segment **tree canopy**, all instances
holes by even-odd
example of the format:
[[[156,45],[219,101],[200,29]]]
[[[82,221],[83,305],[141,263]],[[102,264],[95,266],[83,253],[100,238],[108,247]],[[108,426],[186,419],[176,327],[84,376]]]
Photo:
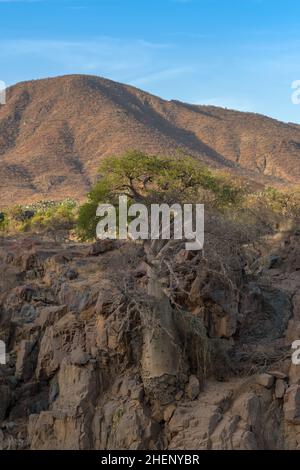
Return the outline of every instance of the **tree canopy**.
[[[131,203],[139,202],[146,205],[166,203],[170,204],[177,203],[207,203],[212,207],[216,207],[221,210],[225,210],[231,206],[239,203],[243,194],[242,185],[235,184],[225,175],[215,173],[204,166],[197,159],[187,156],[169,157],[150,155],[137,151],[131,151],[122,156],[110,156],[102,161],[99,170],[99,179],[88,195],[88,201],[80,207],[78,222],[79,233],[82,239],[91,239],[95,237],[97,221],[96,212],[99,203],[109,203],[117,206],[119,196],[126,195]]]

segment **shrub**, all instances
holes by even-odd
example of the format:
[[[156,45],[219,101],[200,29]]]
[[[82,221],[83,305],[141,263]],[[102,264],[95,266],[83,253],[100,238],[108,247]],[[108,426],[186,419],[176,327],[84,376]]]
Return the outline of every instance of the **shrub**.
[[[54,233],[60,231],[69,231],[75,227],[76,219],[76,203],[69,200],[65,200],[55,205],[47,206],[37,209],[33,216],[29,219],[23,222],[20,229],[24,231],[33,231],[47,233]]]
[[[244,204],[245,214],[247,218],[251,220],[252,224],[269,225],[270,228],[274,228],[277,224],[286,220],[292,220],[296,225],[300,220],[300,188],[281,190],[272,187],[268,187],[262,191],[256,192],[248,195]]]
[[[225,211],[233,206],[241,205],[244,195],[244,190],[241,184],[234,183],[225,175],[215,173],[202,165],[199,161],[191,157],[165,157],[145,154],[137,151],[131,151],[122,156],[114,156],[106,158],[101,164],[99,170],[100,178],[88,195],[88,201],[80,207],[78,221],[78,232],[81,239],[86,240],[95,238],[97,222],[96,211],[99,204],[110,203],[117,207],[119,195],[126,195],[129,199],[129,203],[139,202],[148,205],[152,203],[205,203],[220,210]]]
[[[28,206],[24,206],[18,205],[8,209],[2,222],[0,220],[0,230],[10,232],[35,232],[43,234],[50,234],[54,235],[59,232],[67,232],[74,228],[76,224],[77,214],[77,203],[71,199],[67,199],[61,202],[47,201],[41,201]]]

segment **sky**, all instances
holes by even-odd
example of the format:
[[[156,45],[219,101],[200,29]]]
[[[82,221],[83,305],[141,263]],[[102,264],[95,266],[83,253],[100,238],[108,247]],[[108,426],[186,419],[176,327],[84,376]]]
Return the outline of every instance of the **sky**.
[[[20,81],[74,73],[98,75],[135,86],[166,99],[175,99],[190,103],[215,105],[235,109],[260,113],[282,120],[300,123],[300,106],[292,103],[292,83],[300,78],[300,0],[0,0],[0,80],[10,85]]]

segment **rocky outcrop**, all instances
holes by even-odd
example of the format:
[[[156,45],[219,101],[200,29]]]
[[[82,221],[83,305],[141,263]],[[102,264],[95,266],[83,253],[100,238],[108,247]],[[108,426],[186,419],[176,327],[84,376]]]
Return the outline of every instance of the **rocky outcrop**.
[[[259,276],[245,274],[243,264],[234,259],[225,276],[205,260],[181,249],[172,256],[168,269],[173,275],[168,278],[166,272],[149,272],[149,267],[157,266],[138,245],[109,243],[62,245],[26,237],[2,240],[0,250],[1,279],[0,284],[0,338],[7,345],[8,363],[0,368],[0,449],[285,449],[300,449],[300,366],[291,364],[291,341],[300,338],[299,269],[285,261],[291,249],[295,255],[300,238],[292,236],[280,252],[281,264],[271,266],[263,261]]]

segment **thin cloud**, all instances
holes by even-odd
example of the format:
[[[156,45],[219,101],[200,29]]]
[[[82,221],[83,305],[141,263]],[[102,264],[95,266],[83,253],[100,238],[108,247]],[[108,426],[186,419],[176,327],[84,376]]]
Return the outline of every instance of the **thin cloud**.
[[[45,1],[46,0],[0,0],[0,3],[33,3]]]
[[[155,82],[160,82],[165,80],[169,80],[185,74],[191,72],[192,68],[190,67],[174,67],[176,68],[171,68],[160,70],[150,74],[134,79],[130,84],[134,86],[142,86],[151,84]]]
[[[171,45],[140,40],[125,41],[117,38],[105,37],[100,37],[92,39],[80,41],[39,39],[33,40],[24,39],[6,40],[0,40],[0,62],[6,62],[24,61],[28,58],[38,64],[46,63],[56,74],[75,73],[87,73],[91,72],[121,81],[132,81],[140,77],[140,82],[151,82],[168,75],[166,71],[161,72],[166,56]],[[175,68],[172,73],[178,73]]]

